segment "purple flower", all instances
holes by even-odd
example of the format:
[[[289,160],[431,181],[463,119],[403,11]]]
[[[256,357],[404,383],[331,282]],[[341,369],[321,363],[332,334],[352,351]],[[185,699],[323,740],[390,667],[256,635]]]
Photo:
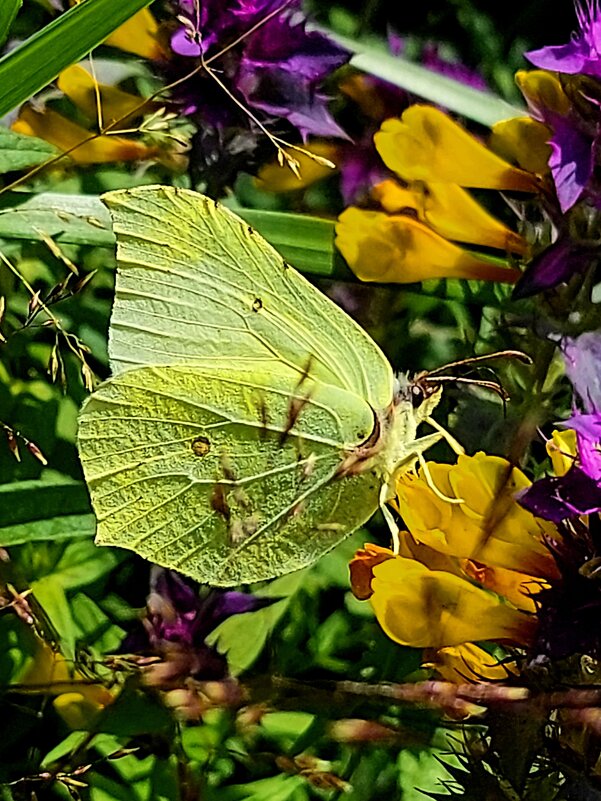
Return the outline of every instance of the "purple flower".
[[[204,597],[200,597],[189,581],[173,571],[153,566],[151,573],[151,583],[145,616],[142,621],[143,630],[127,637],[122,647],[122,651],[157,656],[160,660],[160,669],[155,671],[156,683],[163,685],[174,686],[187,677],[205,681],[224,679],[228,674],[227,659],[213,647],[205,642],[205,638],[222,622],[230,616],[256,610],[270,604],[272,599],[261,599],[245,593],[212,589]]]
[[[528,52],[524,55],[537,67],[566,74],[582,74],[601,78],[601,13],[598,0],[583,0],[575,3],[575,7],[579,29],[567,44],[556,46],[547,46],[537,50]]]
[[[564,476],[544,478],[536,482],[519,496],[519,503],[534,514],[557,523],[568,518],[601,511],[601,331],[585,333],[575,338],[564,338],[561,345],[568,377],[571,381],[575,392],[575,401],[581,405],[584,411],[576,408],[572,416],[562,424],[576,431],[578,455],[577,461]]]
[[[562,477],[545,477],[535,482],[527,489],[516,496],[521,506],[536,516],[557,524],[565,519],[595,512],[601,510],[601,485],[587,474],[579,466],[575,465]]]
[[[547,116],[547,122],[552,126],[553,134],[549,141],[552,152],[549,161],[549,166],[552,174],[561,211],[565,213],[582,197],[593,173],[594,163],[594,149],[595,139],[580,129],[575,119],[570,115],[564,116],[555,114]]]
[[[594,255],[590,247],[574,243],[568,234],[563,234],[552,244],[534,258],[516,284],[512,296],[514,300],[525,298],[554,287],[569,280],[575,274],[583,271],[589,266]]]
[[[348,60],[348,52],[317,32],[306,32],[304,16],[297,10],[300,0],[207,0],[199,4],[190,0],[179,0],[180,17],[186,21],[172,36],[171,45],[174,53],[187,59],[202,56],[209,58],[239,38],[239,42],[210,65],[234,97],[259,114],[260,122],[269,126],[279,118],[287,120],[305,138],[310,135],[346,137],[329,112],[327,96],[318,87],[328,75]],[[253,129],[253,124],[223,91],[215,93],[216,85],[206,74],[201,73],[185,83],[179,95],[188,113],[195,112],[200,126],[207,123],[221,129],[240,126]],[[213,107],[232,105],[229,118]],[[185,64],[183,68],[188,72],[191,65]]]
[[[601,330],[587,332],[575,338],[565,337],[560,345],[564,358],[566,373],[574,388],[586,412],[593,413],[601,411]]]

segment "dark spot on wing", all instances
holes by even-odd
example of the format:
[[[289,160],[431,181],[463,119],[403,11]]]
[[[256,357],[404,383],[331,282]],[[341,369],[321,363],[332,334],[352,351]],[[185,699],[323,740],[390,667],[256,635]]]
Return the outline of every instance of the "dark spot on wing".
[[[203,436],[199,436],[192,441],[191,446],[192,451],[196,457],[202,457],[206,456],[209,452],[211,447],[210,442],[208,438]]]
[[[252,236],[255,233],[253,227],[249,225],[247,229],[248,234]]]
[[[263,303],[261,299],[259,298],[255,298],[252,304],[252,310],[255,312],[259,312],[263,307]]]
[[[231,514],[230,508],[226,498],[226,493],[222,484],[215,484],[213,490],[210,503],[213,510],[222,516],[228,525],[229,525]]]

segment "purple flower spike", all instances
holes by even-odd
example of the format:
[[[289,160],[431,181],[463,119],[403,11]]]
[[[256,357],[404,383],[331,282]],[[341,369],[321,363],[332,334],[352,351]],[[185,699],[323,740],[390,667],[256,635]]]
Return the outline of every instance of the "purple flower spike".
[[[583,0],[575,3],[575,7],[579,29],[567,44],[556,46],[548,46],[525,54],[531,63],[540,68],[567,74],[583,74],[601,78],[601,13],[598,0]]]
[[[169,669],[158,671],[161,680],[173,685],[188,676],[201,680],[220,680],[228,675],[227,658],[205,642],[205,638],[221,623],[230,616],[256,610],[273,603],[274,599],[264,599],[240,592],[211,589],[205,597],[200,597],[189,581],[175,572],[154,566],[151,573],[151,587],[147,602],[146,616],[143,620],[143,630],[127,637],[122,647],[123,651],[157,655]]]

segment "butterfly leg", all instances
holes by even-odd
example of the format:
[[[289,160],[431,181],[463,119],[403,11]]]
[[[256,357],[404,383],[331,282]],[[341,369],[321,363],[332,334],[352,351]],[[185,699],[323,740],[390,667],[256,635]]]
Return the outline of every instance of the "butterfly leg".
[[[387,505],[388,496],[389,496],[388,486],[385,483],[382,487],[380,494],[380,508],[390,531],[393,546],[392,549],[394,554],[398,555],[400,548],[400,540],[399,536],[400,530],[390,510]]]
[[[453,437],[449,431],[442,426],[432,417],[427,417],[424,421],[437,431],[445,440],[453,451],[458,455],[463,455],[466,451],[457,440]]]
[[[420,452],[417,457],[424,477],[428,486],[438,498],[446,502],[454,504],[460,504],[466,502],[461,498],[452,498],[445,495],[438,488],[435,483],[424,458]]]

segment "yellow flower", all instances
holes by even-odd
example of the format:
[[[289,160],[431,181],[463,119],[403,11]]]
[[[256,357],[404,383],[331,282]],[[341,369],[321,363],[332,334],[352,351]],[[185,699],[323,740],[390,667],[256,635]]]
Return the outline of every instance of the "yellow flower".
[[[556,75],[543,70],[535,70],[527,71],[523,70],[516,73],[515,78],[517,84],[529,105],[537,109],[545,109],[564,116],[570,112],[571,103]]]
[[[165,55],[163,48],[160,41],[159,26],[151,12],[147,9],[142,9],[125,22],[106,39],[104,44],[132,53],[151,60],[158,60]]]
[[[458,576],[442,571],[432,570],[417,561],[398,556],[394,556],[375,565],[371,582],[372,593],[370,600],[379,623],[388,636],[400,644],[415,647],[440,648],[478,640],[499,640],[525,644],[530,641],[536,631],[536,619],[508,605],[498,596]]]
[[[409,208],[415,212],[419,220],[447,239],[489,247],[520,254],[526,253],[527,245],[523,238],[493,217],[462,188],[454,184],[433,183],[429,184],[417,182],[405,188],[392,180],[386,180],[375,186],[372,191],[372,195],[388,214],[398,214]]]
[[[100,683],[90,683],[86,676],[72,667],[61,653],[53,651],[48,644],[40,640],[31,664],[18,683],[25,691],[55,696],[53,704],[58,713],[72,729],[90,729],[91,721],[94,715],[113,702],[114,694]]]
[[[443,277],[486,280],[515,283],[520,275],[519,271],[488,262],[451,243],[423,224],[409,217],[400,215],[388,215],[382,212],[361,210],[350,206],[340,215],[336,230],[336,245],[353,271],[361,280],[368,281],[411,283],[428,279]]]
[[[522,168],[530,172],[543,175],[549,171],[548,164],[552,149],[548,143],[552,133],[548,126],[530,117],[518,117],[495,123],[492,127],[492,134],[489,140],[490,147],[501,156],[516,163]]]
[[[424,181],[430,183],[452,183],[464,187],[471,187],[532,192],[537,191],[537,179],[526,171],[516,168],[493,153],[444,113],[432,106],[414,105],[407,109],[400,119],[390,119],[384,122],[380,130],[374,137],[377,149],[386,165],[406,181]]]
[[[435,494],[423,475],[406,473],[397,480],[397,493],[404,520],[414,538],[443,553],[539,578],[553,578],[557,576],[556,564],[544,543],[544,534],[557,534],[553,525],[537,518],[518,505],[514,498],[516,492],[529,486],[530,482],[522,472],[504,459],[480,452],[472,456],[459,456],[456,465],[428,463],[428,469],[435,486],[447,497],[461,499],[462,503],[450,503]]]
[[[300,177],[296,176],[286,164],[282,165],[276,161],[271,162],[263,166],[259,171],[255,182],[258,188],[262,190],[276,192],[289,192],[305,188],[317,181],[334,174],[334,170],[323,163],[293,149],[287,149],[289,156],[297,160],[299,164],[298,170]],[[338,156],[338,148],[333,144],[326,141],[316,140],[304,146],[305,150],[329,161],[336,163]]]
[[[511,675],[516,673],[515,662],[501,663],[481,647],[473,643],[464,643],[457,646],[442,648],[424,655],[427,661],[424,666],[434,668],[444,680],[455,683],[461,683],[475,681],[506,681]]]
[[[576,432],[571,429],[561,431],[554,430],[550,439],[546,444],[546,450],[551,459],[553,469],[556,476],[564,476],[574,464],[577,456],[577,439]]]
[[[91,74],[80,65],[73,65],[61,72],[57,80],[57,86],[92,123],[96,123],[98,118],[97,105],[99,99],[102,115],[103,124],[107,125],[119,120],[120,127],[128,127],[134,120],[160,108],[158,103],[150,101],[146,101],[140,96],[126,92],[116,87],[96,82]]]
[[[64,152],[73,149],[68,155],[74,162],[90,164],[148,159],[157,155],[159,148],[148,146],[140,142],[121,136],[100,135],[91,140],[91,132],[51,109],[47,109],[43,112],[37,111],[30,106],[24,106],[21,111],[18,118],[12,125],[12,129],[18,133],[39,137],[44,139]]]

